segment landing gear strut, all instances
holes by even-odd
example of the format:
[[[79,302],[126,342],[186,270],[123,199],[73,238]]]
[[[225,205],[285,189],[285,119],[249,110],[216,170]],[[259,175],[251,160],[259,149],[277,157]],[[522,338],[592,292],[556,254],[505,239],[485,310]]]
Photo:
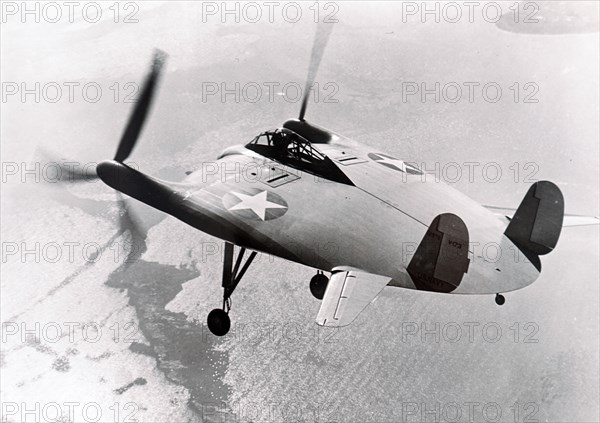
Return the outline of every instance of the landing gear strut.
[[[319,270],[316,275],[311,278],[310,283],[310,289],[313,296],[318,299],[322,300],[324,296],[329,280],[323,273],[323,272]]]
[[[207,318],[207,325],[210,331],[215,335],[222,336],[228,333],[231,325],[228,314],[231,308],[231,296],[235,289],[257,254],[258,253],[253,251],[240,269],[246,249],[242,247],[236,259],[235,266],[232,271],[234,251],[234,245],[226,241],[225,245],[223,271],[222,286],[224,290],[223,303],[222,309],[213,309],[209,314]]]
[[[496,294],[495,300],[496,304],[500,306],[504,304],[505,302],[505,298],[504,296],[500,294]]]

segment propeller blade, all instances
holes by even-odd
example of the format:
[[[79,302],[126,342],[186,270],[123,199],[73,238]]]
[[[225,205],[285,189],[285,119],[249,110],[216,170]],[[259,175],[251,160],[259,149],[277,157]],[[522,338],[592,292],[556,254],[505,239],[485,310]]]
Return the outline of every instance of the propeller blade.
[[[299,118],[303,122],[310,94],[310,90],[313,84],[326,46],[333,28],[333,23],[324,23],[322,22],[318,24],[312,49],[308,73]]]
[[[131,237],[132,247],[130,254],[142,253],[146,250],[140,251],[140,249],[144,244],[146,233],[142,224],[138,220],[125,198],[121,193],[117,191],[117,203],[119,210],[119,227],[121,232],[129,231]]]
[[[88,182],[97,179],[96,168],[90,163],[83,165],[77,161],[64,158],[60,158],[57,154],[45,148],[41,147],[36,149],[36,155],[40,161],[44,163],[45,168],[49,169],[45,178],[49,182],[69,183]]]
[[[70,167],[66,167],[61,164],[59,164],[62,171],[62,175],[60,180],[70,183],[85,182],[89,182],[98,179],[94,168],[88,168],[80,170]]]
[[[126,128],[121,138],[117,152],[114,158],[117,162],[122,162],[128,158],[132,151],[138,139],[152,103],[155,88],[160,77],[161,70],[167,59],[167,54],[162,51],[157,49],[154,54],[151,70],[145,81],[139,98],[130,117]]]

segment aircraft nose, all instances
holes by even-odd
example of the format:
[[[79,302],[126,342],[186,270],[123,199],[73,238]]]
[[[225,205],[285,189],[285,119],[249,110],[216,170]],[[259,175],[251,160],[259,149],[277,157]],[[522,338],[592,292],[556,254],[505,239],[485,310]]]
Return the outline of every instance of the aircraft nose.
[[[106,160],[101,162],[97,166],[96,171],[98,176],[103,182],[112,187],[116,189],[116,187],[120,185],[119,182],[119,173],[121,176],[125,174],[123,171],[125,167],[123,164],[113,160]]]

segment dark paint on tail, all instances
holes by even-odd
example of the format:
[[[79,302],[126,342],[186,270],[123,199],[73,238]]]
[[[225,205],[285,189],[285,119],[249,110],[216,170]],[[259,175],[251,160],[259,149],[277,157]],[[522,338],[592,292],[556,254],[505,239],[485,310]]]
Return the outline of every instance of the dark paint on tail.
[[[444,213],[435,217],[409,264],[407,270],[417,289],[427,291],[447,293],[451,292],[459,286],[465,273],[467,273],[470,261],[468,257],[469,247],[469,233],[464,221],[459,217],[450,213]]]
[[[554,249],[558,241],[562,228],[564,213],[564,198],[559,188],[550,181],[539,181],[531,186],[518,208],[505,231],[505,235],[526,255],[546,255]]]

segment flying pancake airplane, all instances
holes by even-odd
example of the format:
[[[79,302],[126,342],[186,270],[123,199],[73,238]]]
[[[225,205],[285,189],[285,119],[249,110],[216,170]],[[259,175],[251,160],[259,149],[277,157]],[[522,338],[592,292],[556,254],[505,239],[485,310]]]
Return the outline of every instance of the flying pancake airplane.
[[[540,256],[551,252],[557,244],[563,225],[595,224],[599,219],[582,216],[565,217],[563,196],[556,184],[541,180],[529,188],[516,212],[510,217],[493,208],[486,208],[446,184],[426,178],[418,167],[309,122],[305,118],[310,90],[331,31],[331,25],[320,25],[317,30],[299,117],[285,122],[281,128],[261,133],[245,145],[231,146],[221,153],[216,164],[228,169],[244,169],[244,175],[230,173],[207,183],[201,171],[192,172],[183,182],[168,182],[147,175],[125,164],[142,131],[167,54],[156,50],[151,69],[120,142],[114,159],[101,162],[96,169],[97,176],[109,186],[223,241],[225,245],[222,279],[223,304],[209,313],[206,323],[213,334],[223,337],[230,328],[231,296],[259,251],[314,268],[317,272],[310,282],[310,290],[322,303],[316,319],[317,324],[330,327],[347,326],[387,286],[449,294],[496,294],[496,304],[504,304],[503,293],[523,288],[534,282],[541,272]],[[500,252],[493,260],[476,250],[474,246],[495,245]]]

